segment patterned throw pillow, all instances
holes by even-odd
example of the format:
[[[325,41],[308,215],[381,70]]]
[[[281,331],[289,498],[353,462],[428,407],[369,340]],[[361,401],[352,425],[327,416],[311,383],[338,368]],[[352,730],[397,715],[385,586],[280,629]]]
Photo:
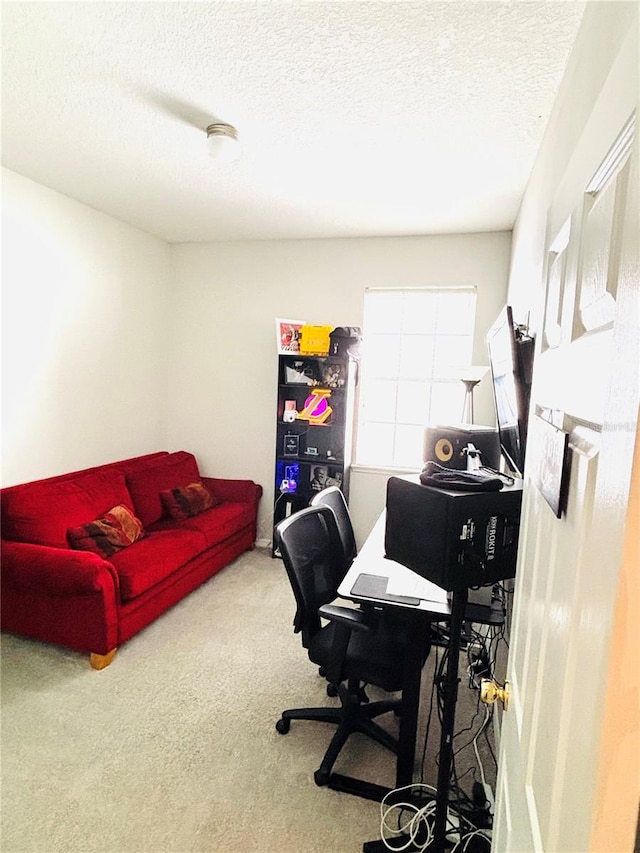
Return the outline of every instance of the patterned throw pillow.
[[[205,486],[197,481],[186,486],[172,489],[161,492],[160,497],[167,515],[174,520],[183,520],[195,516],[219,503]]]
[[[78,527],[70,528],[67,535],[71,547],[75,549],[91,551],[106,558],[132,544],[143,536],[144,530],[141,522],[125,505],[117,505],[101,517]]]

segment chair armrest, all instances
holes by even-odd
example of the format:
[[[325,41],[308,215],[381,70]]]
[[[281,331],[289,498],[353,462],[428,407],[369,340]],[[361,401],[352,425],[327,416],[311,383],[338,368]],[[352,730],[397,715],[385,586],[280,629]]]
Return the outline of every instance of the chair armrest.
[[[373,630],[370,618],[363,611],[348,607],[339,606],[331,604],[321,605],[318,611],[320,616],[329,620],[346,626],[353,631],[368,632]]]
[[[253,503],[257,504],[262,494],[262,487],[251,480],[244,480],[204,477],[202,477],[202,482],[211,489],[214,495],[225,501]]]
[[[112,564],[92,552],[57,548],[27,543],[2,540],[1,564],[3,585],[7,584],[15,589],[29,590],[62,596],[84,594],[99,591],[106,587],[114,591],[118,589],[118,576]]]

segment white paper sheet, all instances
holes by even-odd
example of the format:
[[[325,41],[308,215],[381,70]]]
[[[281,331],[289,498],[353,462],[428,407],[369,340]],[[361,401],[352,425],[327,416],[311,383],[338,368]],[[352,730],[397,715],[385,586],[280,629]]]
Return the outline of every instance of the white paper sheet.
[[[410,577],[405,576],[401,578],[390,577],[387,586],[387,593],[415,597],[423,600],[437,602],[441,603],[446,600],[446,593],[439,587],[428,580],[412,572]]]

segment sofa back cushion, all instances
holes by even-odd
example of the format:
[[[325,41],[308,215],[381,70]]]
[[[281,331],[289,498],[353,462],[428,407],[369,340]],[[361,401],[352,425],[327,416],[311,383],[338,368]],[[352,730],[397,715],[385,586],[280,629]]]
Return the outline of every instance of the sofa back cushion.
[[[0,490],[3,501],[5,495],[16,490],[20,490],[38,485],[58,483],[68,481],[74,481],[78,478],[90,474],[115,469],[126,475],[131,472],[157,461],[161,458],[168,455],[168,451],[158,451],[153,453],[108,463],[58,475],[12,486],[8,486]]]
[[[133,501],[135,513],[145,528],[161,519],[165,513],[160,494],[169,490],[184,487],[194,482],[200,482],[200,477],[195,456],[184,451],[180,451],[167,455],[153,464],[140,470],[127,475],[126,482]]]
[[[8,539],[68,549],[67,530],[90,521],[103,514],[120,503],[133,510],[131,497],[127,489],[124,475],[114,467],[79,475],[69,480],[57,479],[32,483],[3,491],[3,536]]]

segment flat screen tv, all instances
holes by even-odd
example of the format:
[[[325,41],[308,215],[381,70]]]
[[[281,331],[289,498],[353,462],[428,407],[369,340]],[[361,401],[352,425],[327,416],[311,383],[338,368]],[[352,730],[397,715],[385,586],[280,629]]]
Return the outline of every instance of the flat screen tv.
[[[486,338],[490,362],[501,450],[508,468],[516,475],[522,477],[524,469],[534,348],[534,341],[523,327],[514,325],[511,306],[505,306],[488,332]]]

